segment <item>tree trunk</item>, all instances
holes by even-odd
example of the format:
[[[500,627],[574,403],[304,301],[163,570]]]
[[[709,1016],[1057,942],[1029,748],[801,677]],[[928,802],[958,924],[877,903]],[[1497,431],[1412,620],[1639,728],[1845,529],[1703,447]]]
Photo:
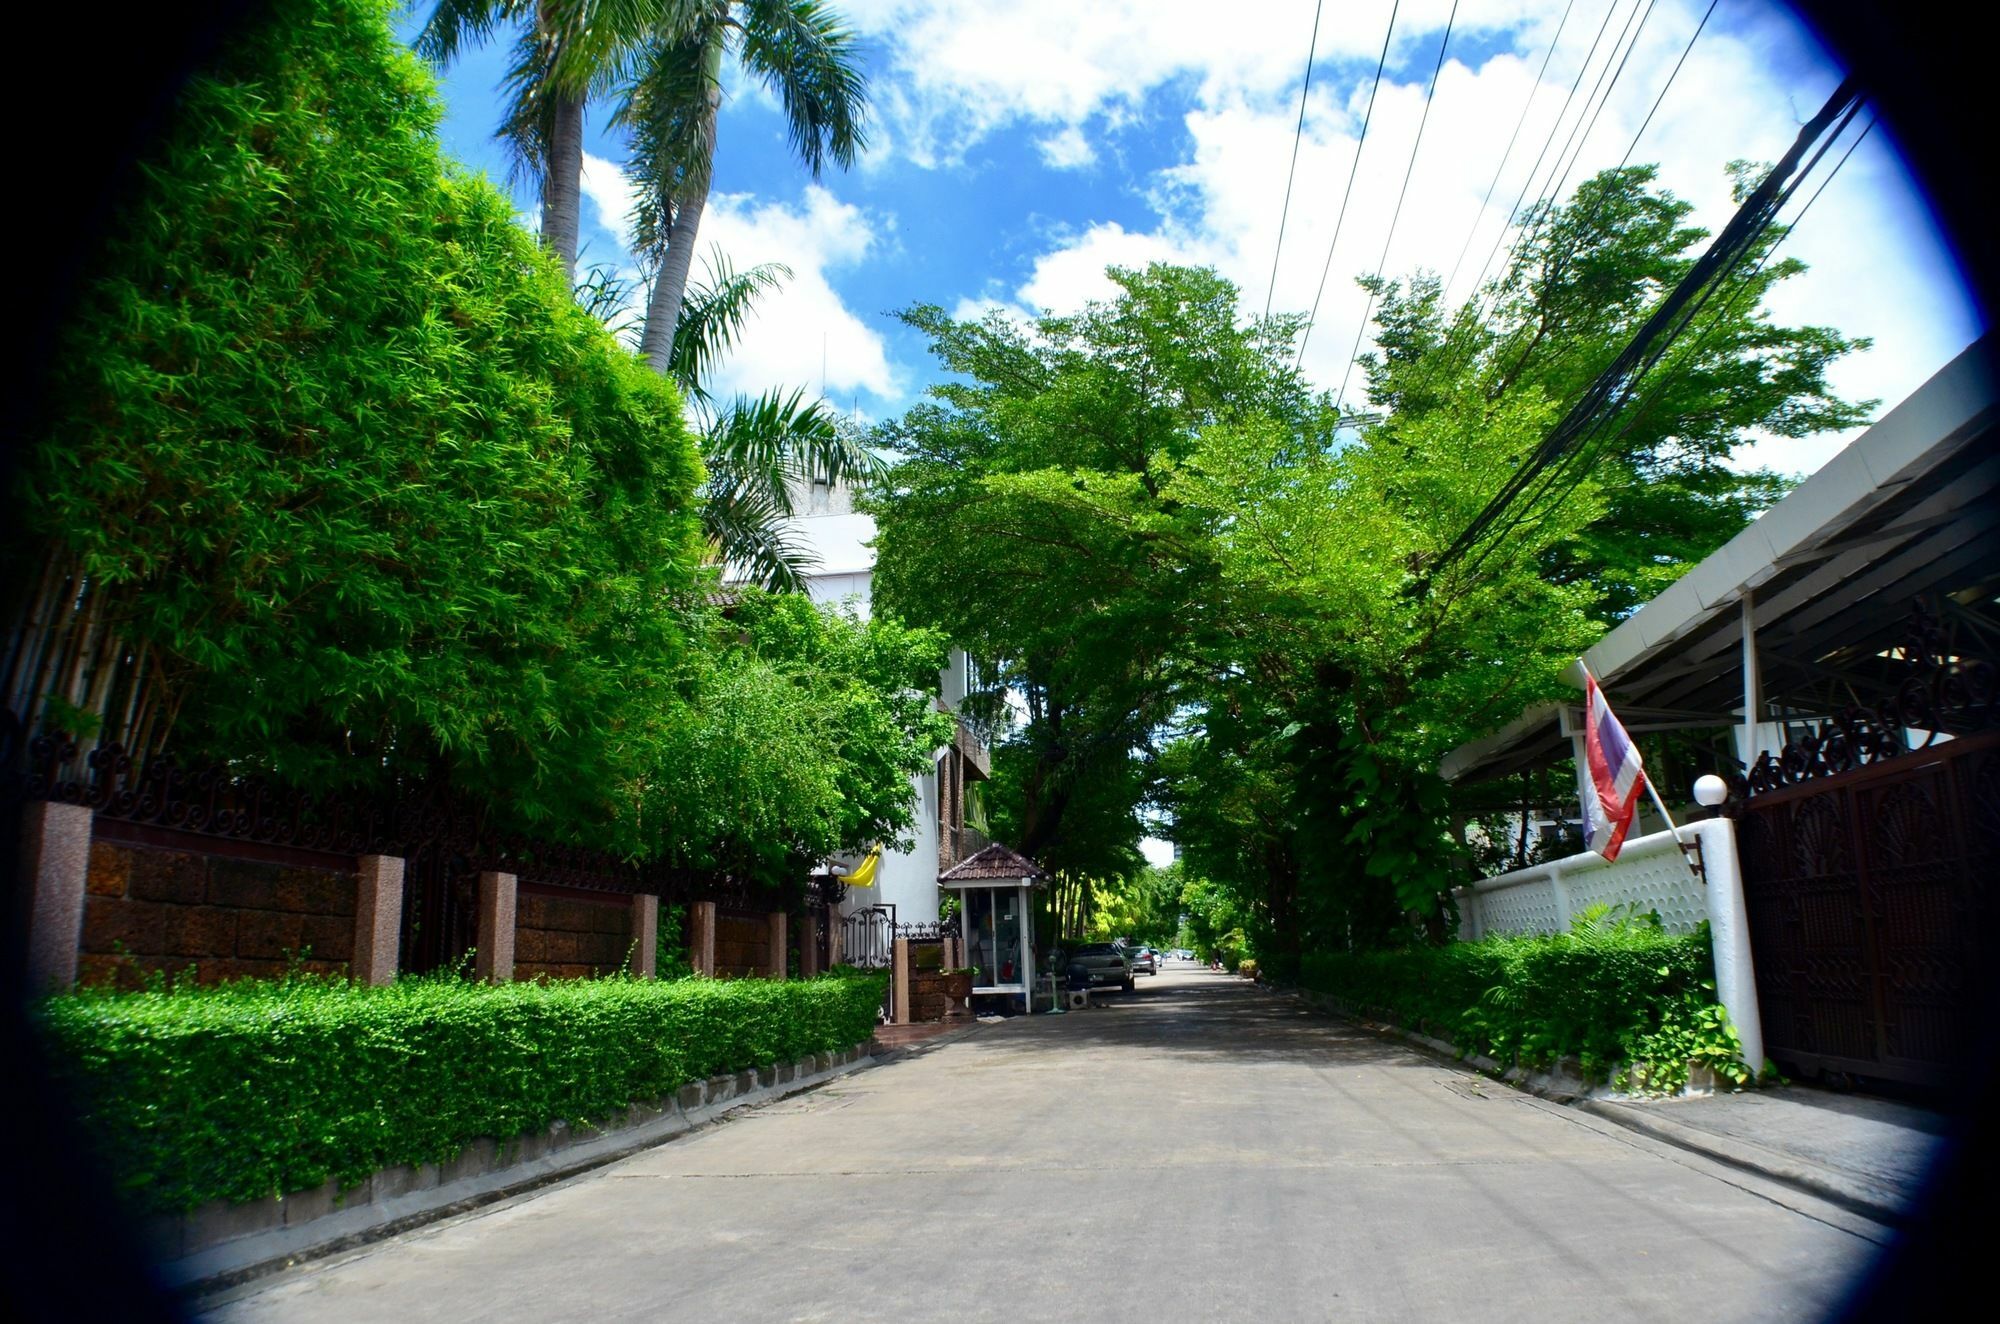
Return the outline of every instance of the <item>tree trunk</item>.
[[[723,50],[722,33],[718,30],[710,35],[704,47],[704,101],[697,141],[697,159],[685,178],[680,195],[671,200],[673,216],[667,251],[655,276],[641,347],[649,366],[664,377],[669,374],[675,335],[684,300],[699,225],[711,184],[721,92],[719,80]]]
[[[557,93],[552,102],[552,126],[543,184],[542,241],[560,260],[567,285],[574,285],[579,242],[584,113],[584,97]]]

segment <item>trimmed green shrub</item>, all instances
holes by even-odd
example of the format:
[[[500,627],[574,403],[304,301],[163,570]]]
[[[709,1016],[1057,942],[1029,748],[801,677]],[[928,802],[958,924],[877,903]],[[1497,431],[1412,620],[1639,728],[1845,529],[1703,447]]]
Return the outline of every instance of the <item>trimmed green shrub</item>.
[[[1561,1058],[1576,1057],[1587,1077],[1602,1081],[1614,1070],[1647,1063],[1647,1087],[1670,1092],[1685,1084],[1689,1061],[1710,1066],[1727,1080],[1745,1082],[1741,1043],[1716,999],[1707,926],[1692,935],[1668,935],[1645,923],[1584,922],[1570,935],[1487,938],[1479,942],[1372,952],[1308,954],[1301,963],[1304,986],[1339,998],[1357,1013],[1373,1015],[1448,1041],[1461,1052],[1485,1054],[1508,1066],[1546,1067]]]
[[[177,1212],[217,1198],[240,1202],[317,1187],[331,1177],[349,1186],[383,1166],[447,1161],[480,1136],[506,1141],[560,1121],[598,1124],[634,1103],[660,1099],[690,1081],[854,1047],[871,1034],[884,991],[883,975],[843,972],[806,982],[606,979],[490,986],[440,976],[410,979],[379,989],[309,978],[118,994],[83,992],[48,999],[39,1014],[59,1069],[110,1167],[141,1210]]]

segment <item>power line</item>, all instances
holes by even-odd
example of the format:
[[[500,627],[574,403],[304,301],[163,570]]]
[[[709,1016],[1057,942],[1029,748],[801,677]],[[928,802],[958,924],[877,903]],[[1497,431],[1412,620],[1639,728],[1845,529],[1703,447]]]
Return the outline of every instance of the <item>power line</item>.
[[[1474,289],[1479,290],[1484,285],[1489,271],[1524,204],[1544,159],[1564,121],[1575,94],[1589,70],[1610,20],[1617,10],[1617,2],[1613,0],[1576,75],[1541,149],[1523,181],[1515,202],[1474,282]],[[1479,321],[1486,315],[1483,302]]]
[[[1637,382],[1682,332],[1700,307],[1688,308],[1698,299],[1704,305],[1726,277],[1739,265],[1805,176],[1797,172],[1800,160],[1837,119],[1842,123],[1832,132],[1835,139],[1859,109],[1859,96],[1852,82],[1845,82],[1802,130],[1788,152],[1757,186],[1702,256],[1641,326],[1615,360],[1594,379],[1531,455],[1425,573],[1426,587],[1438,571],[1475,549],[1538,477],[1569,454],[1629,398]],[[1503,534],[1522,523],[1524,513],[1502,530]],[[1814,165],[1825,154],[1831,138],[1813,158]]]
[[[1264,316],[1269,317],[1274,293],[1297,161],[1302,136],[1303,124],[1306,114],[1323,0],[1316,0],[1315,12],[1306,60],[1300,108],[1281,213],[1281,220],[1274,252],[1272,269]]]
[[[1581,116],[1559,158],[1563,168],[1552,187],[1543,190],[1544,201],[1553,202],[1558,200],[1622,74],[1657,0],[1648,0],[1642,14],[1635,5],[1612,51],[1616,56],[1619,44],[1624,46],[1624,54],[1618,56],[1615,71],[1609,59],[1586,103],[1587,122]],[[1635,27],[1632,20],[1634,15],[1639,19]],[[1607,84],[1605,77],[1607,72],[1611,75]]]
[[[1452,270],[1440,292],[1441,299],[1447,294],[1455,280],[1502,174],[1509,160],[1553,56],[1576,0],[1569,0],[1542,63],[1535,76],[1519,117],[1504,151]]]
[[[1773,223],[1775,215],[1811,174],[1860,110],[1859,96],[1852,96],[1834,128],[1803,167],[1769,203],[1762,220],[1735,251],[1724,268],[1715,276],[1628,378],[1620,398],[1594,420],[1594,430],[1581,438],[1568,454],[1558,457],[1558,467],[1541,481],[1523,504],[1523,508],[1488,538],[1467,568],[1473,574],[1490,558],[1504,537],[1538,515],[1549,513],[1560,506],[1562,498],[1580,482],[1585,462],[1597,453],[1594,444],[1629,399],[1640,381],[1656,366],[1750,254],[1757,240]],[[1872,122],[1853,142],[1787,228],[1759,258],[1749,274],[1731,290],[1722,316],[1712,321],[1677,370],[1657,383],[1608,444],[1619,442],[1685,370],[1744,295],[1754,288],[1754,279],[1873,126]],[[1546,493],[1565,480],[1569,481],[1546,513],[1534,509]],[[1748,199],[1736,217],[1740,220],[1751,204]],[[1787,161],[1795,161],[1800,147],[1796,144]],[[1781,172],[1775,168],[1765,184]],[[1818,121],[1823,130],[1824,109]],[[1719,238],[1710,255],[1722,244]]]
[[[1552,486],[1576,474],[1563,490],[1565,495],[1581,481],[1580,469],[1599,452],[1619,444],[1672,386],[1683,378],[1720,327],[1728,323],[1755,288],[1758,277],[1875,126],[1872,118],[1849,145],[1802,207],[1741,279],[1730,288],[1721,311],[1703,330],[1690,349],[1670,371],[1657,379],[1643,400],[1627,413],[1625,424],[1601,446],[1596,443],[1616,412],[1604,415],[1596,432],[1582,441],[1528,500],[1528,511],[1507,524],[1503,534],[1537,516],[1533,506]],[[1633,378],[1632,388],[1648,374],[1725,283],[1748,254],[1748,247],[1688,311],[1674,331]],[[1781,206],[1809,176],[1861,108],[1857,101],[1774,206]],[[1490,556],[1497,536],[1468,567],[1474,571]],[[1550,513],[1562,503],[1560,495],[1545,513]]]
[[[1620,161],[1619,168],[1627,164],[1668,93],[1720,0],[1712,0],[1689,39],[1666,80]]]
[[[1427,92],[1418,128],[1375,276],[1375,284],[1379,284],[1393,240],[1419,151],[1455,20],[1459,0],[1454,0]],[[1336,412],[1341,402],[1371,316],[1375,293],[1371,288],[1347,367],[1335,399]]]
[[[1710,5],[1686,43],[1668,78],[1660,89],[1639,128],[1634,135],[1615,169],[1622,170],[1629,162],[1638,145],[1676,79],[1715,8],[1719,0],[1711,0]],[[1609,197],[1608,191],[1600,191],[1594,199],[1590,209],[1581,222],[1575,228],[1577,234],[1587,231],[1602,209]],[[1440,370],[1439,361],[1434,361],[1431,371],[1427,372],[1419,388],[1420,392],[1429,388]],[[1474,324],[1482,323],[1489,309],[1487,296],[1479,295],[1478,315]],[[1501,380],[1510,380],[1513,374],[1518,371],[1526,356],[1525,351],[1522,357]],[[1467,348],[1467,356],[1477,352],[1477,339],[1469,341]],[[1515,260],[1514,256],[1525,236],[1516,243],[1508,258],[1510,264]],[[1464,366],[1465,359],[1461,358],[1451,365],[1450,371],[1455,371]],[[1626,50],[1627,59],[1636,43],[1636,33],[1633,42]],[[1500,240],[1505,238],[1505,229],[1496,241],[1495,250],[1497,252]],[[1559,261],[1566,261],[1568,256],[1567,250]],[[1650,3],[1647,11],[1649,17],[1651,10]],[[1552,131],[1550,138],[1551,143],[1554,137]],[[1485,274],[1482,269],[1482,281]],[[1479,288],[1475,285],[1475,294]],[[1622,71],[1623,60],[1620,65]],[[1643,27],[1643,19],[1640,26]]]
[[[1344,224],[1344,218],[1372,117],[1372,111],[1383,74],[1401,0],[1395,0],[1370,93],[1355,154],[1350,164],[1350,170],[1315,297],[1295,358],[1295,369],[1301,363],[1307,342],[1314,327],[1337,242]]]

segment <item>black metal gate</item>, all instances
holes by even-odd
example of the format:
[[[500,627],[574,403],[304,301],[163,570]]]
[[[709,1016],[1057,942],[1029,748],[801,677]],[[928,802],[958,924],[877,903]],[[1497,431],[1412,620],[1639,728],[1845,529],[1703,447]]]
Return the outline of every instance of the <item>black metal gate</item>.
[[[1736,810],[1751,942],[1768,1054],[1784,1068],[1799,1073],[1839,1072],[1924,1085],[1943,1085],[1978,1045],[1985,975],[1980,948],[1992,935],[1994,879],[2000,876],[2000,732],[1985,732],[1753,796]]]

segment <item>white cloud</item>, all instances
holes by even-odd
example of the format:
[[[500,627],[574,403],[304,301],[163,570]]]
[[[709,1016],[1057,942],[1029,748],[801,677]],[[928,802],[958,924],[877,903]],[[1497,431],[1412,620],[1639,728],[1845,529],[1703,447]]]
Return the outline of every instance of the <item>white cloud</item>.
[[[718,247],[738,270],[765,263],[781,263],[793,273],[780,289],[763,296],[740,336],[734,354],[719,367],[713,391],[754,393],[775,387],[820,389],[837,398],[864,391],[880,399],[892,398],[901,390],[880,333],[849,310],[830,282],[829,273],[881,256],[884,219],[840,200],[821,185],[807,185],[796,204],[760,200],[755,194],[712,195],[701,224],[693,280],[702,280],[704,262]],[[616,163],[586,153],[581,188],[592,205],[601,239],[616,248],[614,266],[629,280],[639,276],[630,256],[633,183]],[[586,248],[585,264],[595,255]]]
[[[822,186],[809,185],[799,205],[758,201],[752,194],[719,195],[712,198],[701,228],[702,251],[718,245],[737,268],[778,261],[794,273],[781,290],[762,299],[742,335],[736,352],[723,366],[716,383],[724,390],[758,391],[774,386],[818,388],[823,378],[826,392],[835,398],[861,391],[885,400],[901,390],[880,333],[852,313],[830,283],[828,273],[879,255],[883,219],[840,200]]]
[[[1046,164],[1053,169],[1063,170],[1087,167],[1096,161],[1096,152],[1079,127],[1072,125],[1054,135],[1037,140],[1036,145]]]
[[[1557,117],[1598,24],[1573,19],[1538,90],[1533,81],[1561,5],[1541,4],[1514,44],[1469,66],[1453,58],[1443,68],[1384,270],[1393,277],[1421,268],[1446,276],[1467,252],[1452,293],[1468,293],[1544,143],[1554,140],[1528,198],[1560,177],[1564,190],[1622,157],[1701,14],[1691,2],[1660,4],[1565,176],[1561,149],[1582,116],[1582,92],[1564,119]],[[1204,65],[1185,47],[1155,36],[1164,20],[1131,27],[1134,45],[1154,45],[1153,66],[1206,70],[1183,120],[1190,144],[1179,163],[1154,173],[1144,187],[1157,223],[1141,230],[1106,221],[1063,232],[1037,257],[1014,297],[1043,311],[1063,311],[1111,292],[1102,267],[1160,259],[1211,264],[1239,285],[1247,312],[1264,307],[1298,111],[1297,68],[1283,97],[1258,82],[1268,72],[1251,51],[1232,47],[1228,25],[1182,23],[1214,37],[1218,47]],[[1812,264],[1774,298],[1776,316],[1875,337],[1877,347],[1835,366],[1833,383],[1851,397],[1903,398],[1978,331],[1892,151],[1878,133],[1862,146],[1783,250]],[[1734,210],[1723,168],[1729,159],[1776,160],[1835,81],[1797,29],[1774,19],[1731,29],[1714,22],[1698,41],[1633,158],[1661,164],[1661,183],[1696,205],[1695,220],[1714,231]],[[1424,107],[1430,60],[1409,57],[1407,79],[1382,85],[1303,366],[1329,390],[1345,376],[1368,301],[1354,279],[1377,268]],[[1308,311],[1326,261],[1374,70],[1371,58],[1314,79],[1272,304],[1275,311]],[[1798,472],[1816,468],[1846,440],[1831,437],[1753,447],[1751,461]],[[1052,117],[1079,114],[1120,93],[1115,78],[1072,103],[1026,86],[1027,104]],[[1525,102],[1528,118],[1490,202],[1482,201]],[[1321,50],[1343,48],[1349,28],[1370,26],[1365,14],[1322,30]],[[1039,24],[1023,16],[1012,39],[988,33],[996,47],[1038,41]],[[1146,63],[1138,53],[1098,50],[1116,68]],[[1587,93],[1609,51],[1609,36],[1581,84]],[[1357,370],[1346,397],[1354,404],[1362,388]],[[1096,19],[1081,19],[1088,48]]]
[[[1192,79],[1205,95],[1225,86],[1279,95],[1298,78],[1314,16],[1314,0],[1290,0],[1243,13],[1225,12],[1206,0],[1020,0],[1001,6],[985,0],[851,0],[842,7],[860,31],[881,44],[888,68],[878,70],[878,108],[902,151],[921,164],[949,163],[990,132],[1015,122],[1077,126],[1100,114],[1114,124],[1141,113],[1147,93],[1171,83]],[[1317,49],[1320,59],[1376,57],[1388,21],[1392,0],[1350,0],[1331,8],[1320,28]],[[1553,29],[1554,16],[1530,0],[1460,0],[1456,25],[1468,34],[1521,25]],[[1403,0],[1396,51],[1442,29],[1453,0]]]

